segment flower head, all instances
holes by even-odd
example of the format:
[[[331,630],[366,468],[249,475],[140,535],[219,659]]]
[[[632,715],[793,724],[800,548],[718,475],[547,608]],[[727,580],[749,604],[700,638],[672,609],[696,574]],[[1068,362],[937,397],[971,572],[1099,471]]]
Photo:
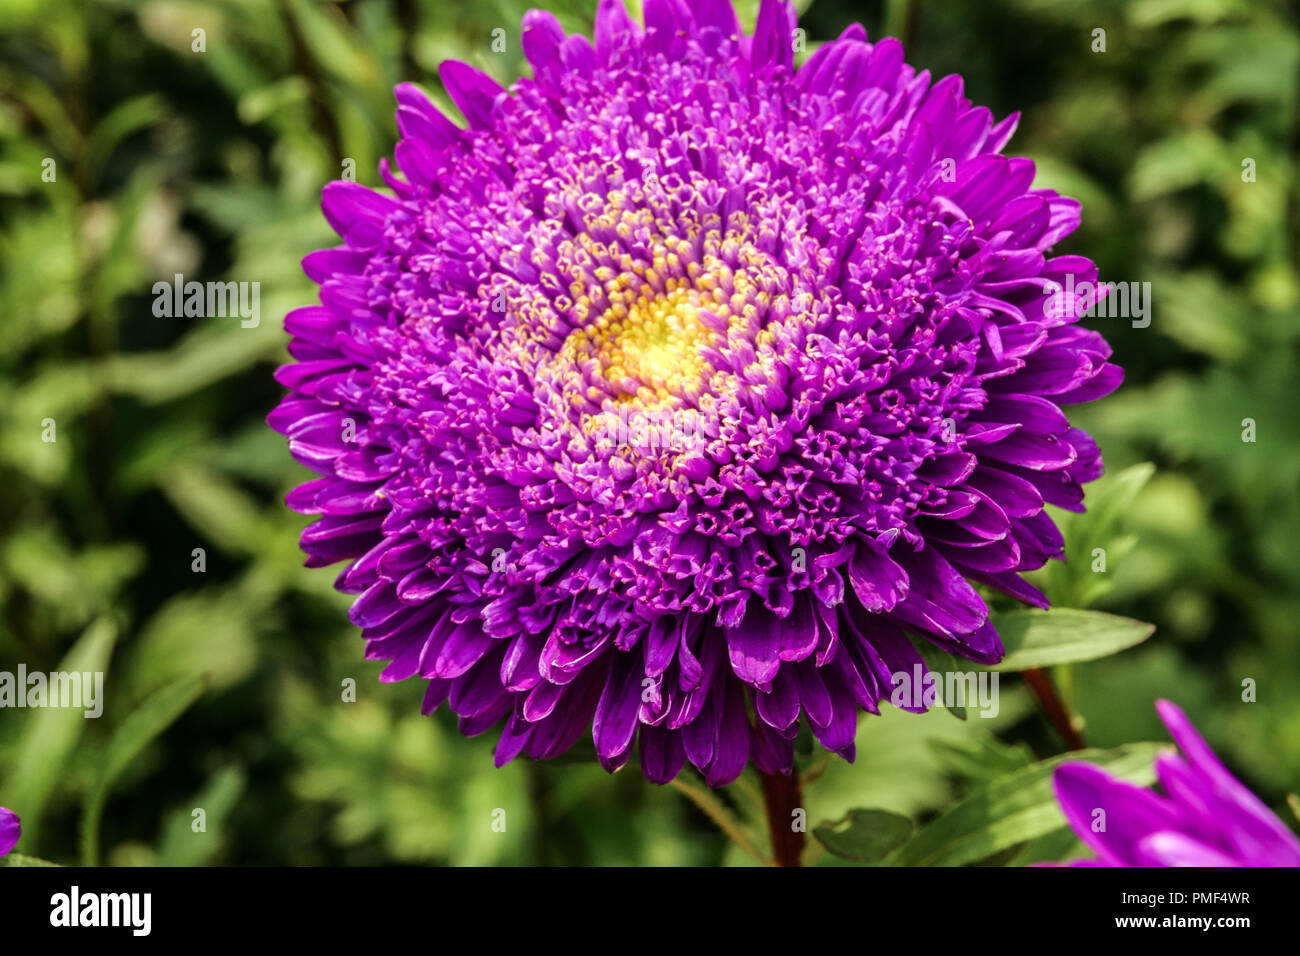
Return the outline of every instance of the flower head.
[[[1054,782],[1057,797],[1068,821],[1083,842],[1098,855],[1095,860],[1079,861],[1086,865],[1127,866],[1300,866],[1300,841],[1260,800],[1229,773],[1178,707],[1162,699],[1155,707],[1183,755],[1164,753],[1155,759],[1155,771],[1164,796],[1113,778],[1091,763],[1065,763],[1055,771]],[[1104,829],[1094,828],[1099,810],[1104,812]]]
[[[17,844],[21,835],[21,822],[17,814],[6,808],[0,806],[0,857],[6,856]]]
[[[294,363],[278,373],[291,393],[269,418],[299,460],[322,476],[291,493],[290,506],[321,517],[301,537],[310,567],[349,560],[337,587],[358,596],[350,612],[388,680],[427,679],[426,712],[448,701],[467,735],[504,723],[495,759],[556,756],[590,731],[602,764],[617,770],[635,751],[648,778],[663,783],[691,761],[713,786],[735,779],[750,758],[769,773],[789,770],[801,717],[824,746],[851,759],[859,711],[877,712],[895,673],[922,663],[907,631],[972,661],[997,662],[1003,650],[973,581],[1043,607],[1046,599],[1018,575],[1062,554],[1062,540],[1043,504],[1082,511],[1082,485],[1103,470],[1097,447],[1060,409],[1111,392],[1122,376],[1101,336],[1074,324],[1087,302],[1059,295],[1067,281],[1096,282],[1090,261],[1047,251],[1078,224],[1078,203],[1032,184],[1034,164],[999,154],[1016,126],[965,100],[960,76],[932,80],[906,64],[897,40],[870,41],[856,24],[795,69],[793,6],[764,0],[753,36],[744,36],[727,1],[646,0],[644,31],[616,0],[600,0],[593,39],[565,35],[550,13],[528,13],[521,42],[535,74],[505,90],[465,63],[444,63],[440,77],[469,125],[459,129],[409,84],[397,87],[400,177],[382,165],[392,198],[350,182],[325,187],[323,211],[345,243],[304,259],[322,302],[287,316]]]

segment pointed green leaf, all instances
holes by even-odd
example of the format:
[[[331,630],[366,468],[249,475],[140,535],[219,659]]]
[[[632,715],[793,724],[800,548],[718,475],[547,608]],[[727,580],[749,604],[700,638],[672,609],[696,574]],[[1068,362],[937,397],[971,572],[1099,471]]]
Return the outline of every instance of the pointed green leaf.
[[[91,866],[98,865],[98,832],[100,820],[108,794],[117,777],[144,749],[182,714],[203,692],[203,680],[195,679],[167,686],[151,696],[118,727],[108,745],[104,763],[95,786],[87,799],[82,824],[82,853],[83,865]]]
[[[916,836],[888,859],[888,864],[901,866],[936,865],[954,866],[975,863],[1066,826],[1052,789],[1052,774],[1061,763],[1087,760],[1119,778],[1144,787],[1154,781],[1153,760],[1163,745],[1143,743],[1107,750],[1090,749],[1066,754],[1037,763],[974,790],[971,795],[917,832]]]
[[[85,710],[71,707],[47,707],[31,711],[11,771],[4,778],[5,803],[23,817],[26,845],[34,847],[43,809],[68,758],[89,722]],[[109,619],[101,618],[90,625],[59,665],[59,671],[67,673],[104,673],[117,636],[117,629]]]
[[[1114,573],[1133,542],[1127,539],[1125,518],[1137,496],[1154,475],[1155,465],[1145,461],[1104,477],[1088,488],[1086,512],[1076,513],[1056,509],[1053,513],[1065,541],[1065,561],[1051,563],[1047,570],[1047,592],[1054,605],[1085,608],[1110,590],[1114,582]],[[1100,571],[1096,563],[1098,548],[1104,553],[1106,571]]]
[[[1137,645],[1148,638],[1156,628],[1152,624],[1105,613],[1068,608],[1055,608],[1049,611],[1033,610],[1018,610],[993,615],[993,619],[1006,651],[1002,661],[985,669],[1000,671],[1017,671],[1097,659]]]
[[[209,864],[221,845],[224,825],[243,792],[247,782],[244,772],[239,767],[228,767],[218,772],[187,804],[170,812],[163,823],[161,844],[155,862],[158,866],[197,866]],[[204,810],[204,827],[200,832],[194,829],[194,809]]]

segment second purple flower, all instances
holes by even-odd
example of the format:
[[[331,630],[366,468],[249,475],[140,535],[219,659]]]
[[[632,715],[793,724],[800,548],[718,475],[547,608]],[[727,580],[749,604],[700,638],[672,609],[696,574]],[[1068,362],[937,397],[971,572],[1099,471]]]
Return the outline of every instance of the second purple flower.
[[[0,806],[0,857],[7,855],[16,845],[21,836],[21,822],[17,814],[6,808]]]
[[[1179,707],[1162,699],[1155,707],[1182,754],[1165,753],[1156,758],[1155,769],[1162,795],[1113,778],[1096,766],[1080,762],[1064,763],[1054,774],[1054,785],[1060,805],[1072,829],[1097,857],[1078,861],[1073,865],[1132,866],[1300,866],[1300,839],[1224,767]]]

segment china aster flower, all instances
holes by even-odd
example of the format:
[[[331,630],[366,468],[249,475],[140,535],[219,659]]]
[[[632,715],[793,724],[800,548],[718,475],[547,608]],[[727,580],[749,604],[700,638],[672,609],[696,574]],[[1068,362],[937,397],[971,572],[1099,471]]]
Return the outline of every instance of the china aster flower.
[[[16,813],[4,807],[0,807],[0,857],[6,856],[16,845],[21,835],[21,826],[20,819]]]
[[[1053,775],[1057,798],[1072,829],[1097,856],[1093,859],[1075,861],[1075,865],[1136,866],[1300,866],[1300,840],[1260,800],[1226,770],[1184,714],[1170,701],[1160,700],[1155,707],[1182,754],[1168,753],[1157,756],[1154,767],[1163,796],[1114,778],[1096,766],[1080,762],[1063,764]],[[1094,821],[1105,820],[1104,828],[1094,829]]]
[[[380,166],[391,196],[351,182],[324,188],[323,212],[344,242],[303,260],[322,302],[287,316],[292,363],[277,374],[291,393],[269,418],[299,461],[320,475],[288,496],[291,508],[321,516],[301,536],[310,567],[350,561],[337,582],[386,680],[427,679],[426,713],[447,702],[467,735],[502,725],[495,761],[556,756],[590,733],[602,765],[614,771],[635,754],[651,781],[669,781],[689,760],[713,786],[733,780],[751,759],[763,772],[789,772],[801,722],[826,747],[852,760],[857,717],[889,696],[892,675],[922,663],[910,634],[975,662],[997,662],[1003,651],[976,583],[1043,607],[1047,602],[1020,574],[1062,554],[1062,540],[1043,504],[1082,511],[1082,484],[1102,473],[1097,445],[1061,409],[1111,392],[1122,378],[1102,337],[1075,324],[1087,303],[1058,290],[1097,278],[1089,260],[1048,251],[1080,221],[1077,202],[1032,185],[1034,164],[1000,154],[1016,125],[966,101],[960,76],[938,80],[905,64],[897,40],[870,41],[856,24],[796,67],[793,7],[766,0],[748,37],[726,1],[646,0],[644,29],[614,0],[600,0],[592,43],[538,10],[523,18],[522,46],[534,73],[505,90],[468,64],[445,62],[440,77],[467,124],[455,125],[410,84],[397,87],[398,172]]]

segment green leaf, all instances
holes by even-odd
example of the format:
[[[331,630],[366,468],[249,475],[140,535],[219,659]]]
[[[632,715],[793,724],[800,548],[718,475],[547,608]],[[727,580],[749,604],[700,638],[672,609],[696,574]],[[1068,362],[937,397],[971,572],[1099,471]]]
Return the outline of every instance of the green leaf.
[[[101,613],[106,613],[119,604],[115,599],[128,580],[143,567],[147,556],[143,548],[134,542],[122,541],[101,546],[89,545],[77,550],[60,538],[57,531],[47,524],[14,529],[0,553],[0,564],[10,576],[43,602],[54,607],[54,617],[59,626],[79,630]]]
[[[88,723],[84,710],[70,707],[47,707],[32,711],[10,772],[4,779],[5,802],[23,817],[26,845],[35,847],[41,814],[68,757],[76,745]],[[90,625],[58,666],[59,671],[70,673],[102,673],[106,670],[118,630],[109,619],[101,618]]]
[[[58,867],[62,865],[39,858],[15,853],[11,853],[0,859],[0,867]]]
[[[1098,490],[1102,493],[1089,496],[1087,512],[1076,516],[1072,524],[1073,530],[1090,538],[1102,539],[1113,534],[1121,516],[1129,509],[1138,494],[1154,474],[1156,466],[1148,461],[1128,467],[1108,480]],[[1091,547],[1100,542],[1091,542]]]
[[[865,862],[877,862],[904,844],[912,834],[915,825],[906,817],[879,809],[853,809],[841,820],[823,824],[813,829],[814,836],[833,854],[847,859]]]
[[[1212,182],[1226,170],[1234,170],[1237,159],[1228,153],[1226,144],[1212,133],[1203,129],[1194,129],[1187,132],[1176,132],[1143,147],[1138,153],[1129,176],[1129,193],[1136,202],[1164,196],[1203,182]]]
[[[86,802],[82,825],[82,865],[98,866],[98,830],[105,802],[112,785],[120,774],[144,749],[182,714],[202,693],[204,682],[198,678],[166,687],[154,694],[121,723],[109,743],[103,766]]]
[[[343,81],[361,89],[373,88],[379,81],[377,64],[342,12],[336,8],[320,6],[300,0],[289,0],[286,6],[301,34],[303,40],[315,62]]]
[[[1252,306],[1219,277],[1207,270],[1153,273],[1151,280],[1152,287],[1160,290],[1161,306],[1159,332],[1177,341],[1180,345],[1226,363],[1235,363],[1246,357],[1257,344],[1252,341],[1252,333],[1257,335],[1261,332],[1251,320]],[[1093,507],[1090,496],[1089,511]]]
[[[1066,827],[1045,834],[1030,841],[1010,855],[1005,864],[1009,866],[1026,866],[1039,863],[1060,862],[1081,857],[1085,858],[1092,855],[1070,828]]]
[[[967,798],[918,831],[917,835],[889,858],[888,864],[901,866],[934,865],[956,866],[974,863],[1062,828],[1066,824],[1052,790],[1052,774],[1063,762],[1088,761],[1104,769],[1115,777],[1144,787],[1154,780],[1152,761],[1163,745],[1144,743],[1124,746],[1113,750],[1082,750],[1045,760],[976,789]]]
[[[1053,562],[1048,569],[1048,594],[1054,605],[1070,607],[1087,607],[1113,587],[1115,573],[1133,542],[1125,540],[1124,517],[1141,491],[1153,476],[1156,467],[1148,462],[1143,462],[1102,478],[1088,489],[1087,510],[1082,513],[1056,511],[1055,517],[1066,543],[1064,563]],[[1093,571],[1096,548],[1105,551],[1106,572]]]
[[[300,76],[291,76],[253,91],[240,98],[237,108],[240,119],[251,126],[263,121],[281,109],[299,108],[310,100],[311,89],[305,78]]]
[[[106,359],[106,377],[116,390],[138,398],[147,404],[164,403],[199,390],[236,373],[243,371],[261,360],[273,358],[281,345],[281,335],[274,322],[262,321],[270,310],[267,304],[259,299],[259,325],[245,328],[239,315],[211,319],[209,324],[194,331],[168,350],[144,353],[116,354]]]
[[[1148,638],[1156,628],[1152,624],[1105,613],[1068,608],[1055,608],[1049,611],[1019,610],[996,614],[992,617],[1007,652],[1001,661],[984,669],[999,671],[1017,671],[1097,659],[1137,645]]]
[[[171,812],[164,821],[161,844],[154,864],[161,866],[197,866],[209,864],[221,845],[222,828],[247,784],[245,773],[238,767],[227,767],[216,774],[202,790],[194,795],[190,803]],[[204,810],[204,831],[196,832],[193,828],[195,808]]]
[[[152,93],[135,97],[118,104],[98,122],[87,140],[85,149],[86,177],[91,178],[97,176],[114,149],[128,136],[165,118],[168,105],[165,97]]]
[[[211,587],[202,591],[181,593],[172,598],[141,627],[117,669],[119,693],[130,699],[142,699],[160,687],[181,679],[204,677],[210,690],[223,689],[240,681],[256,666],[259,650],[254,631],[257,609],[256,602],[240,589]],[[195,634],[204,634],[204,640],[194,640]]]
[[[223,550],[235,554],[255,554],[274,538],[271,528],[259,510],[259,504],[246,489],[215,471],[187,461],[177,464],[160,475],[159,487],[176,509],[204,538]]]
[[[1034,756],[1026,744],[1010,745],[990,736],[966,740],[931,740],[927,742],[929,749],[933,751],[945,768],[964,780],[976,783],[985,783],[1007,773],[1016,771],[1034,762]]]

